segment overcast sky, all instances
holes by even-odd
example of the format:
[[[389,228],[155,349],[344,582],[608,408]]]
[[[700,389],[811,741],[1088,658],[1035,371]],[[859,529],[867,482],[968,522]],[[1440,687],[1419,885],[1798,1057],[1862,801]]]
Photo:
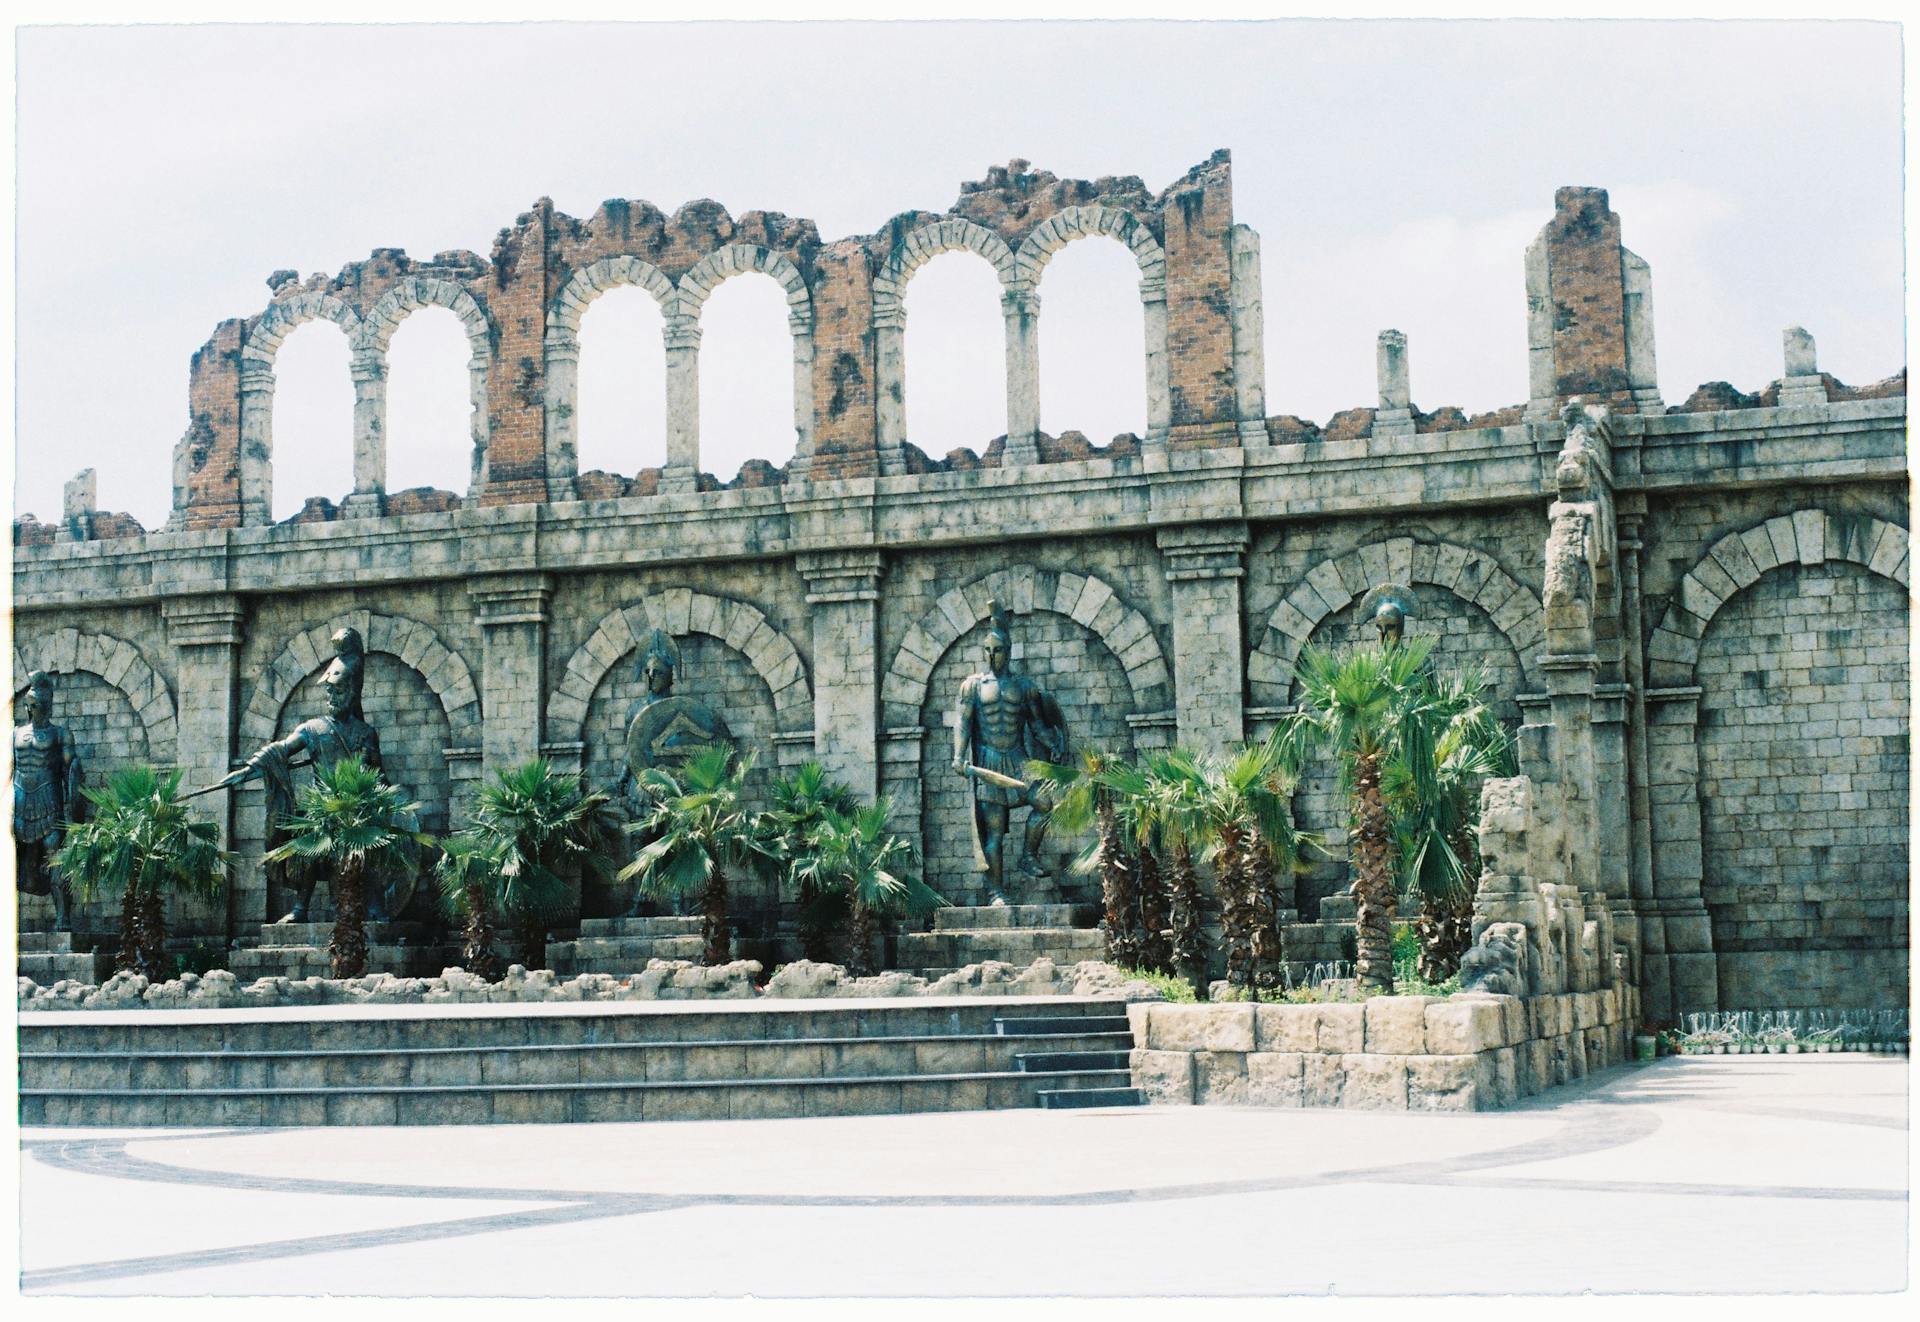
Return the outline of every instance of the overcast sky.
[[[98,469],[100,503],[157,527],[169,505],[170,450],[185,428],[188,359],[220,319],[260,311],[272,269],[333,272],[377,247],[488,252],[494,235],[539,195],[584,218],[606,197],[644,198],[669,211],[694,197],[814,218],[824,239],[871,231],[905,208],[943,209],[990,165],[1020,156],[1063,177],[1136,174],[1155,192],[1220,146],[1233,150],[1236,217],[1263,235],[1268,411],[1316,419],[1375,400],[1373,336],[1388,326],[1408,333],[1415,404],[1485,410],[1525,399],[1523,251],[1565,183],[1608,187],[1628,245],[1652,263],[1661,389],[1670,405],[1712,378],[1756,391],[1781,373],[1781,328],[1802,323],[1818,338],[1821,366],[1852,383],[1888,376],[1904,363],[1899,29],[1888,23],[1364,22],[1180,24],[836,24],[42,28],[18,39],[17,509],[57,518],[62,482],[87,465]],[[1085,240],[1062,252],[1042,285],[1042,426],[1104,439],[1144,425],[1140,320],[1130,259],[1116,243]],[[955,254],[927,266],[909,288],[908,435],[930,453],[984,445],[1005,426],[997,288],[985,263]],[[702,466],[726,479],[755,454],[783,461],[792,445],[784,306],[770,280],[736,278],[709,301],[702,352]],[[592,308],[582,336],[582,466],[632,472],[661,458],[662,373],[657,314],[644,294],[620,290]],[[390,490],[423,483],[466,489],[465,347],[451,313],[410,319],[392,348]],[[275,426],[276,512],[350,489],[350,388],[340,335],[322,324],[298,331],[282,349]]]

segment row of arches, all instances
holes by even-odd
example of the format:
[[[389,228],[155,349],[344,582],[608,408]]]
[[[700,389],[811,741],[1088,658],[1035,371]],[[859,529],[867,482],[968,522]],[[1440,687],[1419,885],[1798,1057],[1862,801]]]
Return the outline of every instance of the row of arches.
[[[878,439],[889,464],[907,441],[934,455],[1006,436],[1006,463],[1033,462],[1043,420],[1040,358],[1062,364],[1047,380],[1045,420],[1052,431],[1081,430],[1100,442],[1114,434],[1164,435],[1169,422],[1164,254],[1148,227],[1123,209],[1094,206],[1064,210],[1037,227],[1015,251],[990,230],[958,217],[935,221],[904,236],[873,279]],[[659,466],[662,490],[692,490],[696,473],[755,458],[807,466],[814,422],[814,311],[806,280],[788,257],[756,244],[720,247],[676,281],[638,255],[605,257],[575,271],[547,309],[543,338],[547,467],[557,494],[574,474],[595,467],[622,474]],[[417,275],[399,282],[362,317],[337,296],[310,289],[273,303],[247,333],[240,365],[241,495],[251,521],[283,518],[300,510],[299,492],[341,488],[341,430],[351,434],[349,514],[375,512],[379,494],[419,484],[475,491],[487,480],[488,393],[497,341],[489,312],[473,294],[446,276]],[[718,295],[727,334],[704,347],[703,314]],[[1039,318],[1041,283],[1050,270],[1064,272],[1047,286],[1061,306],[1049,322]],[[906,390],[908,358],[943,368],[923,373],[914,403]],[[702,452],[702,414],[718,414],[723,435]],[[936,262],[916,295],[916,331],[908,335],[908,286]],[[785,341],[776,350],[771,325],[777,309],[785,310]],[[1135,293],[1121,294],[1121,267],[1138,276]],[[303,330],[323,324],[338,328],[339,341]],[[1055,263],[1062,248],[1085,237],[1073,259]],[[588,315],[606,349],[589,351]],[[467,424],[457,438],[446,422],[462,410]],[[657,333],[659,357],[641,346]]]

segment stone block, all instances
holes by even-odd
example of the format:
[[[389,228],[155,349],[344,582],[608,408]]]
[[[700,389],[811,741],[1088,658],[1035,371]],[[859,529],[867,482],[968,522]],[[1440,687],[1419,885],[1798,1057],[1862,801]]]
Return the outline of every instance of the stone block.
[[[1196,1103],[1203,1105],[1246,1105],[1249,1099],[1247,1053],[1232,1051],[1218,1052],[1202,1051],[1194,1053],[1194,1093]]]
[[[1470,1111],[1479,1109],[1479,1057],[1471,1054],[1437,1054],[1412,1058],[1406,1062],[1405,1092],[1407,1109],[1415,1111]]]
[[[1426,1052],[1425,1022],[1430,1006],[1436,1003],[1432,997],[1375,996],[1364,1002],[1364,1051],[1369,1054],[1418,1055]]]
[[[1276,1107],[1299,1107],[1305,1105],[1305,1055],[1297,1052],[1257,1051],[1246,1056],[1247,1100],[1250,1105]]]
[[[1194,1005],[1155,1004],[1150,1007],[1148,1023],[1148,1046],[1156,1050],[1221,1051],[1247,1052],[1254,1050],[1254,1006],[1248,1004]]]
[[[1345,1083],[1345,1063],[1350,1057],[1343,1054],[1312,1053],[1303,1056],[1303,1105],[1317,1107],[1340,1107]]]
[[[1184,1051],[1162,1051],[1136,1048],[1129,1057],[1133,1083],[1150,1105],[1192,1105],[1195,1100],[1195,1053]]]
[[[1505,1044],[1504,1014],[1502,1006],[1492,998],[1456,997],[1448,1001],[1435,1001],[1426,1007],[1425,1017],[1427,1049],[1435,1054],[1472,1054],[1497,1048]]]
[[[1572,1022],[1564,1027],[1569,1031],[1582,1031],[1598,1026],[1601,1021],[1600,992],[1592,991],[1575,992],[1571,997]]]
[[[1402,1056],[1361,1053],[1342,1056],[1344,1077],[1340,1105],[1347,1109],[1406,1110],[1408,1105],[1408,1059]]]

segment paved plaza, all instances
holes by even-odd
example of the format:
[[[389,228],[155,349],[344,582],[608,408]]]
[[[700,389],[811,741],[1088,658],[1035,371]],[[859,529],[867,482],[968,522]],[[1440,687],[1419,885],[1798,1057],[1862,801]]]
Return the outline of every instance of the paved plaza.
[[[23,1286],[28,1295],[207,1294],[846,1296],[1892,1291],[1907,1284],[1907,1061],[1899,1057],[1776,1055],[1671,1059],[1619,1069],[1506,1112],[1450,1115],[1213,1107],[981,1112],[876,1117],[654,1124],[174,1131],[23,1129]],[[98,1217],[99,1207],[166,1208],[166,1215]],[[954,1245],[1000,1245],[1001,1252],[954,1252]]]

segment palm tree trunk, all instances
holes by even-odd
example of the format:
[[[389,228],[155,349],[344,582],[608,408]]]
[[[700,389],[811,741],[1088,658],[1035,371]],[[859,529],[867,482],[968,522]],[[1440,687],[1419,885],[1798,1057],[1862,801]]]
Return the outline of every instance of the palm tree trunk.
[[[1175,971],[1169,930],[1171,926],[1170,901],[1162,875],[1159,859],[1150,847],[1143,846],[1136,857],[1137,871],[1136,875],[1142,936],[1141,947],[1142,967],[1150,971],[1169,974]]]
[[[1173,846],[1171,862],[1170,895],[1172,903],[1172,954],[1179,971],[1193,987],[1198,998],[1204,1001],[1207,996],[1207,959],[1202,928],[1201,895],[1190,848],[1184,841]]]
[[[1104,905],[1104,924],[1109,962],[1124,967],[1138,967],[1142,956],[1138,917],[1138,900],[1134,893],[1132,860],[1128,858],[1112,803],[1103,797],[1097,806],[1100,857],[1099,861]]]
[[[1353,878],[1351,890],[1356,902],[1357,978],[1361,986],[1390,992],[1393,987],[1393,924],[1395,908],[1392,821],[1380,789],[1380,767],[1378,757],[1363,754],[1356,759],[1353,780],[1353,826],[1350,837]]]
[[[701,893],[702,916],[702,933],[704,945],[703,962],[711,968],[730,962],[731,948],[728,918],[728,881],[723,871],[716,865]]]
[[[1219,824],[1218,872],[1224,934],[1227,948],[1227,977],[1230,987],[1238,993],[1253,986],[1252,913],[1245,833],[1238,822],[1226,821]]]
[[[1247,847],[1249,898],[1252,909],[1251,945],[1255,986],[1269,990],[1278,986],[1282,952],[1277,923],[1277,884],[1271,845],[1265,836],[1256,827],[1249,832]]]
[[[1471,828],[1464,828],[1450,836],[1449,842],[1463,866],[1467,885],[1443,897],[1422,896],[1422,910],[1417,926],[1420,942],[1420,952],[1417,965],[1420,976],[1428,982],[1440,983],[1457,973],[1461,959],[1470,945],[1474,900],[1477,889],[1479,862],[1477,847]]]
[[[490,982],[498,977],[498,958],[493,949],[495,936],[485,888],[476,881],[465,888],[465,902],[466,917],[463,933],[462,959],[467,971]]]
[[[361,978],[366,972],[368,947],[366,925],[365,882],[365,865],[354,860],[340,863],[336,898],[337,911],[329,942],[330,970],[335,979]]]
[[[166,934],[164,896],[155,890],[142,895],[142,971],[153,984],[166,980],[172,971],[165,949]]]
[[[146,943],[142,929],[144,924],[144,904],[136,882],[130,881],[123,893],[121,921],[121,941],[115,964],[116,971],[143,973],[141,966]]]
[[[852,902],[848,930],[848,947],[847,970],[853,976],[871,976],[874,972],[873,950],[875,931],[874,914],[870,908],[855,898]]]
[[[527,915],[520,920],[517,930],[518,944],[518,962],[530,972],[546,967],[546,928],[544,920],[537,916]]]

